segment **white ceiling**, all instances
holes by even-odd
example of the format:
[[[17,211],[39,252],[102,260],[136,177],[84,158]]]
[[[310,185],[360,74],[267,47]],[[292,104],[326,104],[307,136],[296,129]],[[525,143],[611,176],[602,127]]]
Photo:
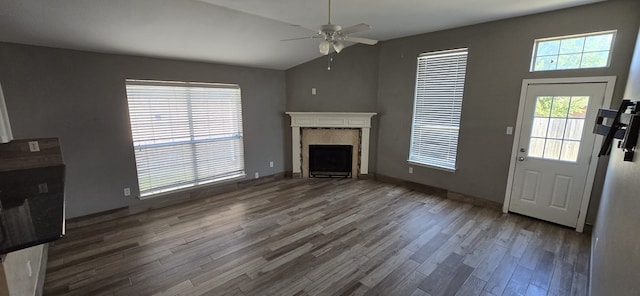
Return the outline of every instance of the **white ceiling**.
[[[309,36],[309,31],[293,25],[314,29],[327,22],[327,0],[0,0],[0,41],[101,52],[212,62],[275,69],[286,69],[318,57],[317,39],[282,42],[282,39]],[[505,18],[598,2],[603,0],[337,0],[332,0],[332,23],[348,26],[364,22],[373,26],[373,30],[353,35],[381,40],[385,40]]]

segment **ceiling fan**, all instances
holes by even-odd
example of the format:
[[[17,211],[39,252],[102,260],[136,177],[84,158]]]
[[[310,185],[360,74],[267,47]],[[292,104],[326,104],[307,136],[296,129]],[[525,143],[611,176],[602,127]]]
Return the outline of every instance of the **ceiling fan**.
[[[324,55],[328,55],[331,51],[332,48],[336,53],[340,53],[344,46],[343,40],[345,41],[370,45],[374,45],[379,41],[366,38],[351,36],[348,35],[350,34],[371,29],[370,25],[363,23],[344,28],[339,25],[331,23],[331,0],[328,0],[328,23],[320,26],[318,30],[307,29],[314,32],[319,36],[316,36],[296,38],[281,40],[284,41],[321,38],[322,40],[319,45],[319,51]]]

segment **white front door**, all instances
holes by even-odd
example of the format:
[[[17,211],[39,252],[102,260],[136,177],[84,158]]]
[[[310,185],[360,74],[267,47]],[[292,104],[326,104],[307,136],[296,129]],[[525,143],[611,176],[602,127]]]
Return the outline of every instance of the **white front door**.
[[[602,106],[607,83],[568,83],[566,84],[533,84],[527,86],[521,127],[517,153],[509,206],[510,211],[568,226],[576,227],[584,193],[595,139],[592,129],[598,110]],[[595,159],[592,165],[596,165]]]

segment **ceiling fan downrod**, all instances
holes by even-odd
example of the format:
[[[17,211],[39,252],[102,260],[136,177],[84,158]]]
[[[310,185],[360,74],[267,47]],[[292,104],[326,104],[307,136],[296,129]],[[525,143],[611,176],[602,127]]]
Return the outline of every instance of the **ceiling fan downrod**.
[[[328,0],[328,24],[331,24],[331,0]]]

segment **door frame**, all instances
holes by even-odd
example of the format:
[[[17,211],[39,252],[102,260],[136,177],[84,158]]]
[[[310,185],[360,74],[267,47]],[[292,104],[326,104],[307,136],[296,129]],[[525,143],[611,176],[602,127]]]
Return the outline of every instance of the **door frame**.
[[[514,130],[512,149],[503,207],[503,212],[508,214],[511,198],[511,194],[515,171],[516,161],[518,153],[519,143],[524,112],[524,108],[528,87],[532,85],[543,84],[560,84],[583,83],[605,83],[605,91],[602,108],[610,108],[613,93],[616,80],[616,76],[597,76],[593,77],[550,78],[538,79],[523,79],[516,123]],[[592,150],[588,172],[577,223],[576,232],[583,232],[588,207],[592,191],[597,164],[598,155],[603,139],[602,137],[596,137]]]

